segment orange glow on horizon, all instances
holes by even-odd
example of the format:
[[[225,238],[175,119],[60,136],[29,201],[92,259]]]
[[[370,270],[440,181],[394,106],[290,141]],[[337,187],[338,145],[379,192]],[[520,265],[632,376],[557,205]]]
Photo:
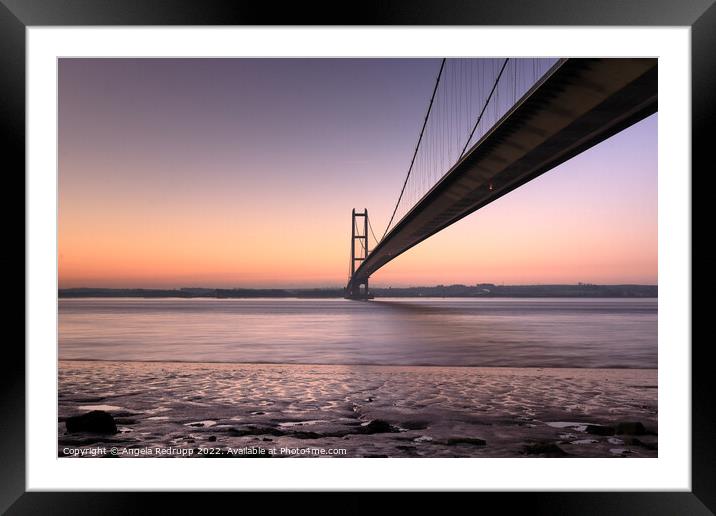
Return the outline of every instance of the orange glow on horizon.
[[[267,59],[192,60],[62,59],[59,70],[58,271],[60,288],[85,287],[131,288],[344,287],[348,278],[351,208],[368,209],[375,233],[380,237],[394,207],[425,111],[426,96],[433,87],[437,62],[433,59],[285,60]],[[653,115],[491,203],[398,257],[371,277],[372,286],[426,286],[439,284],[658,283],[657,228],[657,115]]]

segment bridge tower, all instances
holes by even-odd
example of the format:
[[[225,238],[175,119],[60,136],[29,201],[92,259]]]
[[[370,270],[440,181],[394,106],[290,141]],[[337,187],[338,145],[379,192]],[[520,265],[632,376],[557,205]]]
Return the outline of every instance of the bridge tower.
[[[352,211],[351,247],[350,264],[350,277],[346,293],[346,299],[357,299],[364,300],[373,298],[369,292],[368,281],[367,277],[360,279],[355,276],[356,271],[369,254],[369,242],[368,233],[369,229],[368,212],[364,207],[363,212],[357,212],[355,208]]]

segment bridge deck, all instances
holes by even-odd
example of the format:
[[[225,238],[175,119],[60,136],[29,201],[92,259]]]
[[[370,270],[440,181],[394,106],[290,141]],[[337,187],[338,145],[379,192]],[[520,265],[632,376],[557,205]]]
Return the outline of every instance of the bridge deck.
[[[487,133],[441,179],[392,229],[361,264],[348,284],[348,293],[367,281],[368,277],[388,262],[422,241],[473,212],[651,114],[657,111],[657,59],[562,59]]]

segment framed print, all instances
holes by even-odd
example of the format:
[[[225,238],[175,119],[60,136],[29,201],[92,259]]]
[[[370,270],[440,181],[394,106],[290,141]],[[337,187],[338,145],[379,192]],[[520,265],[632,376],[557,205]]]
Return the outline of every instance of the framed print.
[[[248,4],[176,2],[160,6],[126,1],[58,4],[2,0],[4,117],[13,167],[26,171],[25,346],[8,344],[15,367],[3,376],[3,509],[12,514],[47,512],[128,512],[137,501],[117,491],[469,491],[544,512],[707,514],[714,510],[711,378],[703,342],[692,341],[691,169],[703,166],[713,116],[715,7],[708,1],[673,6],[662,2],[570,2],[568,10],[542,1],[527,8],[508,2],[403,7],[390,3],[364,4],[350,16],[311,8],[278,12]],[[366,503],[357,494],[348,502],[355,513]]]

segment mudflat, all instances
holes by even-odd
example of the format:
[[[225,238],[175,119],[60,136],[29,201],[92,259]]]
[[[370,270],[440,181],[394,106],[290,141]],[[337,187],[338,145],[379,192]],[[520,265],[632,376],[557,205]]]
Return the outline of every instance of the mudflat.
[[[658,453],[657,424],[657,369],[538,368],[260,364],[158,362],[66,361],[59,362],[58,456],[65,457],[445,457],[656,457]],[[69,433],[67,419],[91,413],[110,414],[117,429],[85,431],[76,424]]]

